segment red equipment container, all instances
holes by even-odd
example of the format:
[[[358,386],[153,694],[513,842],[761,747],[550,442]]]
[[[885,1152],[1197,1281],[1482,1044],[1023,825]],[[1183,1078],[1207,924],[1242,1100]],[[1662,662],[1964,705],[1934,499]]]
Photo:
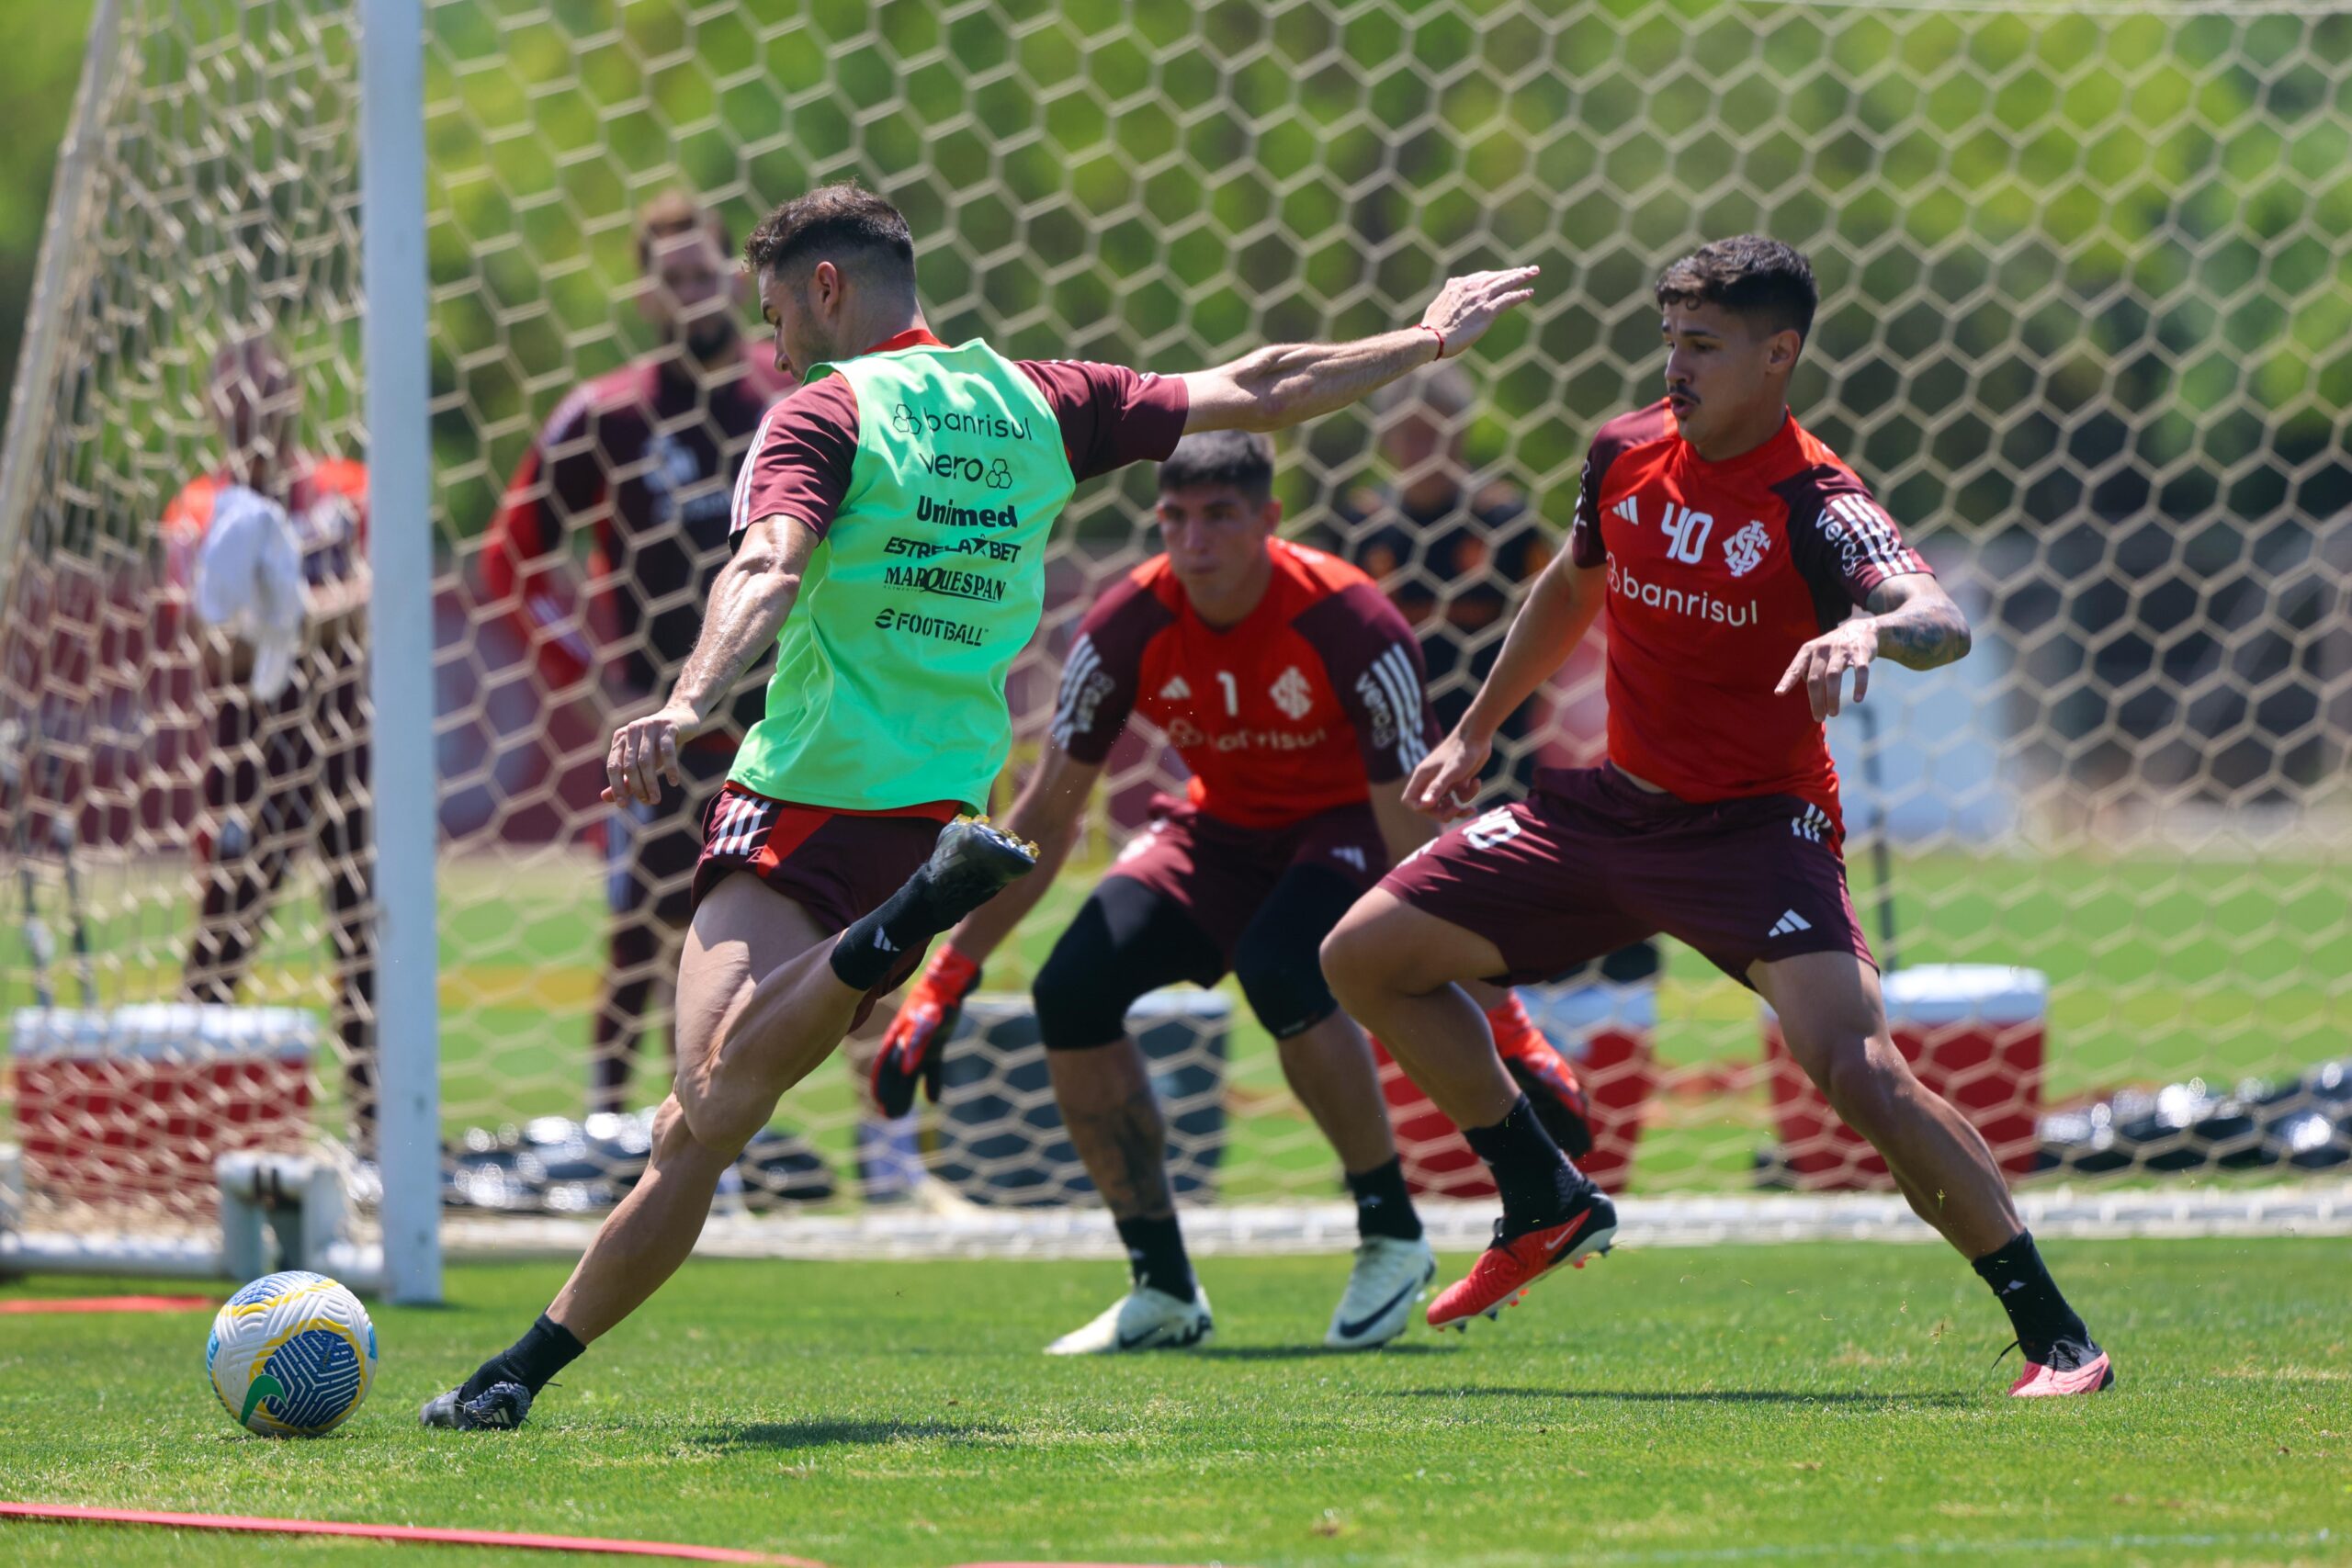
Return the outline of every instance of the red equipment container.
[[[1570,1059],[1589,1100],[1596,1146],[1578,1165],[1608,1191],[1621,1191],[1630,1179],[1633,1154],[1654,1079],[1652,1043],[1656,1015],[1656,987],[1646,984],[1521,987],[1519,993],[1535,1024]],[[1487,1171],[1450,1121],[1375,1042],[1376,1060],[1407,1180],[1417,1195],[1464,1199],[1492,1197],[1496,1191]]]
[[[2035,1156],[2046,1037],[2047,978],[2040,971],[1992,964],[1931,964],[1899,970],[1883,977],[1883,989],[1894,1042],[1923,1082],[1952,1103],[1984,1137],[2003,1171],[2013,1179],[2030,1174]],[[1763,1035],[1771,1103],[1781,1142],[1770,1161],[1774,1174],[1786,1184],[1806,1190],[1889,1190],[1893,1185],[1883,1159],[1835,1114],[1821,1093],[1789,1055],[1774,1012],[1763,1009]]]
[[[153,1003],[106,1011],[23,1008],[15,1015],[12,1045],[17,1119],[28,1191],[62,1201],[158,1211],[192,1221],[209,1220],[218,1213],[214,1159],[231,1150],[300,1151],[309,1142],[312,1056],[319,1026],[311,1014],[295,1009]]]

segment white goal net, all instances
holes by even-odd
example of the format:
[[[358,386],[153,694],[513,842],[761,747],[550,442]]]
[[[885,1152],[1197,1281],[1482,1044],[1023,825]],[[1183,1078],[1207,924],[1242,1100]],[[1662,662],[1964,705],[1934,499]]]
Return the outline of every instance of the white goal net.
[[[670,342],[676,291],[648,276],[646,215],[697,206],[737,239],[769,203],[854,175],[907,211],[933,327],[1020,354],[1193,369],[1268,341],[1361,333],[1403,322],[1451,269],[1539,263],[1540,297],[1459,368],[1279,443],[1279,491],[1295,531],[1374,570],[1422,631],[1442,711],[1467,700],[1521,582],[1561,544],[1591,431],[1659,385],[1651,279],[1703,239],[1761,229],[1812,254],[1825,301],[1793,397],[1805,422],[1864,473],[1973,617],[1974,655],[1927,676],[1892,671],[1832,733],[1848,786],[1853,890],[1886,960],[1898,1034],[2022,1180],[2192,1189],[2323,1179],[2352,1157],[2352,7],[2328,5],[1848,5],[1692,0],[1135,6],[1117,0],[424,0],[428,261],[439,844],[369,842],[365,609],[320,609],[363,557],[335,459],[360,460],[358,10],[319,0],[107,0],[61,180],[0,481],[0,702],[13,925],[8,1207],[20,1225],[101,1203],[126,1232],[209,1224],[213,1154],[327,1137],[367,1157],[374,857],[438,856],[440,1172],[453,1219],[594,1214],[630,1177],[639,1124],[587,1112],[650,1106],[664,1084],[669,927],[685,872],[595,800],[612,715],[671,672],[723,541],[742,382]],[[1153,736],[1129,735],[1064,886],[992,965],[942,1104],[908,1127],[876,1121],[840,1062],[797,1089],[723,1201],[837,1229],[1085,1202],[1023,1000],[1036,963],[1172,767]],[[1881,1173],[1776,1052],[1753,998],[1671,944],[1528,996],[1588,1080],[1610,1178],[1643,1194],[1873,1189]],[[1238,995],[1161,997],[1136,1024],[1159,1069],[1183,1201],[1229,1213],[1334,1199],[1338,1168]],[[206,474],[212,531],[238,516],[217,412],[222,378],[290,418],[311,619],[274,632],[266,564],[233,637],[198,614],[187,485]],[[1056,535],[1046,629],[1014,679],[1021,762],[1035,753],[1061,649],[1092,593],[1154,549],[1148,468],[1087,489]],[[1598,750],[1599,663],[1589,649],[1510,728],[1499,791]],[[1426,1190],[1469,1194],[1457,1151],[1398,1084],[1396,1113]],[[292,651],[288,696],[230,697],[272,636]]]

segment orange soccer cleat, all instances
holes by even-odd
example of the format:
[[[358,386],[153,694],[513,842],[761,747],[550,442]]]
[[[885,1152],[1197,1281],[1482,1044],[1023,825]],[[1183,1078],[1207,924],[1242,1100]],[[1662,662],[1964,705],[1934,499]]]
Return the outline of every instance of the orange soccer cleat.
[[[1617,1215],[1610,1198],[1588,1182],[1562,1215],[1534,1228],[1506,1237],[1503,1221],[1497,1221],[1495,1239],[1464,1278],[1441,1293],[1431,1303],[1426,1315],[1430,1327],[1466,1329],[1468,1320],[1476,1314],[1498,1319],[1503,1307],[1516,1303],[1535,1282],[1566,1264],[1579,1269],[1589,1257],[1608,1250],[1617,1229]]]

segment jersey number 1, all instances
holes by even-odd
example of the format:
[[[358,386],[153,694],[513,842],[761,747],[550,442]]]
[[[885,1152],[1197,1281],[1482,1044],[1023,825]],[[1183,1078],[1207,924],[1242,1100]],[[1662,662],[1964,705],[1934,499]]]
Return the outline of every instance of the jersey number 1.
[[[1238,716],[1238,683],[1231,672],[1220,671],[1216,672],[1216,678],[1224,691],[1228,715],[1232,716]]]

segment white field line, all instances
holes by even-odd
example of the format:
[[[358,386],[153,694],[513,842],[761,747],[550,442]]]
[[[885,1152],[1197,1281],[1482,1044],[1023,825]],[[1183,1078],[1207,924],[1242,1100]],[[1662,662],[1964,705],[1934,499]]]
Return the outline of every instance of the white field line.
[[[1095,1258],[1125,1256],[1105,1213],[1094,1209],[993,1210],[966,1206],[951,1213],[884,1210],[859,1215],[713,1217],[696,1249],[711,1257],[802,1258]],[[2219,1236],[2352,1235],[2352,1181],[2219,1190],[2042,1191],[2019,1197],[2020,1214],[2039,1238],[2098,1239]],[[1640,1248],[1838,1240],[1928,1242],[1938,1238],[1896,1196],[1854,1194],[1627,1198],[1620,1201],[1620,1244]],[[1184,1211],[1187,1246],[1203,1255],[1344,1253],[1358,1241],[1352,1206],[1330,1204],[1222,1205]],[[444,1222],[444,1245],[453,1257],[577,1256],[595,1230],[594,1219],[448,1215]],[[1419,1209],[1433,1245],[1443,1250],[1474,1251],[1487,1244],[1496,1211],[1487,1203],[1428,1201]]]

